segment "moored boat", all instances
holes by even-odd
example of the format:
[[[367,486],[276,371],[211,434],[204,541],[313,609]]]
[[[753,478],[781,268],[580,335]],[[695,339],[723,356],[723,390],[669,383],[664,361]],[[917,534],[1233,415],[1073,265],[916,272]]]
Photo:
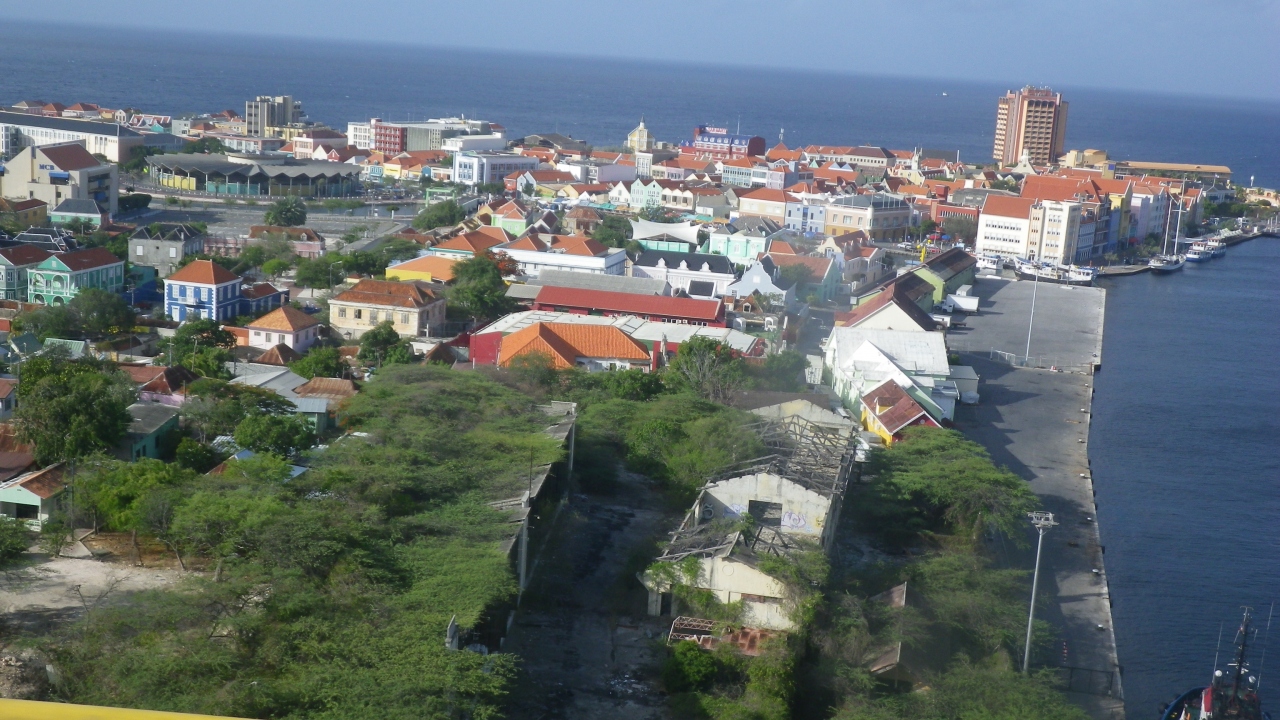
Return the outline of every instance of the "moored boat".
[[[1019,259],[1016,263],[1015,270],[1018,279],[1051,283],[1084,286],[1092,285],[1098,273],[1096,268],[1071,265],[1058,265],[1047,263],[1039,263]]]
[[[982,254],[977,257],[977,269],[982,270],[999,271],[1002,267],[1004,260],[1001,256],[990,254]]]
[[[1187,261],[1197,263],[1206,262],[1212,258],[1211,252],[1203,242],[1195,242],[1188,250],[1185,256]]]
[[[1219,239],[1214,238],[1205,241],[1204,245],[1210,252],[1213,257],[1221,257],[1226,255],[1226,245]]]
[[[1165,274],[1175,272],[1183,269],[1187,260],[1186,256],[1182,255],[1158,255],[1150,259],[1148,265],[1152,271],[1159,274]]]

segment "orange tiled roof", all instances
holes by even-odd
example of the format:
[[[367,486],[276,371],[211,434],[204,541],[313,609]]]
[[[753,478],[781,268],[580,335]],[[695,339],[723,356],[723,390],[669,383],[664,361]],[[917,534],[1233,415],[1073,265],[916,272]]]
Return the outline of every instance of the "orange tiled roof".
[[[459,260],[441,256],[430,255],[414,259],[393,267],[388,270],[403,270],[413,272],[429,272],[433,280],[438,279],[443,282],[451,282],[454,278],[453,266]]]
[[[360,304],[390,306],[419,309],[433,303],[438,298],[434,292],[414,282],[401,282],[366,279],[360,281],[354,286],[336,296],[333,300]]]
[[[488,226],[453,238],[437,246],[441,249],[468,251],[474,253],[480,253],[501,244],[511,241],[514,237],[508,232],[501,228]],[[493,230],[499,231],[499,233],[489,232]]]
[[[645,347],[618,328],[610,325],[594,325],[563,323],[537,323],[503,338],[500,349],[500,365],[507,367],[514,358],[530,353],[541,352],[550,356],[555,367],[561,369],[575,367],[577,358],[621,359],[641,362],[649,359],[649,353]]]
[[[209,285],[223,284],[240,280],[240,276],[210,260],[195,260],[177,271],[168,277],[166,281],[188,282]]]
[[[294,332],[321,324],[318,320],[304,312],[289,305],[285,305],[247,324],[246,328]]]

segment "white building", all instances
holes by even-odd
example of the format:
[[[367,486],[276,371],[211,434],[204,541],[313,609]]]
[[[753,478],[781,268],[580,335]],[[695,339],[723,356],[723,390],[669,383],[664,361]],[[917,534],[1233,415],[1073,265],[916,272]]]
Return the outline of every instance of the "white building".
[[[505,177],[511,173],[538,169],[540,162],[537,158],[508,152],[492,152],[462,151],[454,154],[454,182],[473,186],[479,184],[502,183]]]
[[[733,266],[727,257],[718,255],[652,250],[647,250],[636,259],[632,267],[632,276],[656,279],[666,281],[672,291],[683,291],[693,297],[706,298],[718,298],[728,294],[729,288],[737,279]]]
[[[347,126],[347,137],[349,145],[358,149],[369,150],[373,148],[373,137],[371,124],[368,122],[349,122]]]
[[[857,415],[861,414],[861,399],[864,394],[887,380],[893,380],[938,421],[952,418],[959,391],[951,377],[952,369],[948,362],[943,333],[906,330],[883,330],[866,327],[834,327],[827,340],[824,362],[832,377],[832,388],[847,407]]]
[[[1022,258],[1060,264],[1069,264],[1074,261],[1081,228],[1082,205],[1078,203],[1045,200],[1039,201],[1030,198],[989,195],[984,202],[975,240],[975,252],[980,255],[989,254],[1010,258]]]
[[[114,214],[118,208],[118,178],[116,166],[95,158],[84,146],[83,139],[61,143],[25,147],[4,163],[0,181],[0,197],[15,199],[36,199],[45,202],[52,211],[68,199],[93,201],[101,214]]]
[[[585,236],[532,233],[512,242],[491,248],[506,254],[519,265],[521,274],[531,278],[537,278],[543,269],[550,269],[592,274],[626,276],[627,255],[625,249],[607,247]]]
[[[245,326],[249,336],[249,343],[251,347],[267,350],[279,344],[283,344],[299,353],[305,353],[318,337],[321,324],[316,318],[288,305],[284,305]]]
[[[144,137],[136,131],[115,123],[73,118],[59,118],[15,112],[0,111],[0,158],[10,158],[24,147],[79,142],[93,155],[101,155],[115,163],[130,160],[133,148],[144,146]]]
[[[441,149],[447,152],[486,151],[501,151],[507,148],[507,140],[503,134],[488,134],[486,135],[462,135],[448,138],[442,142]]]

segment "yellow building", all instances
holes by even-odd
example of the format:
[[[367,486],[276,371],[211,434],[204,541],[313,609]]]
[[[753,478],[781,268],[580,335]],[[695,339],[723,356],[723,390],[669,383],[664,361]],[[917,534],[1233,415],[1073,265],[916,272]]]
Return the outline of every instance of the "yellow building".
[[[12,200],[0,198],[0,221],[8,221],[23,228],[45,225],[47,221],[48,205],[44,201],[36,199]]]
[[[452,258],[430,255],[411,260],[397,265],[388,267],[386,271],[386,278],[390,281],[418,281],[448,283],[454,280],[453,265],[458,261]]]

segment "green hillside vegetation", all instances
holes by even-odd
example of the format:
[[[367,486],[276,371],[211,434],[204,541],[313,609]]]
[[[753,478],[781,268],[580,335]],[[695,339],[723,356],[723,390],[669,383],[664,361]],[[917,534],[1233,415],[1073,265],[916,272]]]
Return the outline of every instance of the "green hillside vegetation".
[[[465,628],[482,622],[484,609],[514,594],[515,584],[499,545],[513,533],[507,517],[485,503],[520,491],[531,454],[541,464],[561,458],[559,444],[541,431],[550,423],[529,398],[476,374],[426,366],[390,366],[349,405],[351,428],[369,434],[336,441],[304,474],[290,480],[288,465],[270,454],[228,463],[220,475],[204,475],[155,461],[87,463],[76,481],[104,527],[157,535],[190,565],[208,571],[168,589],[135,594],[127,604],[104,603],[58,634],[35,639],[62,674],[55,698],[70,702],[266,718],[353,718],[494,717],[516,666],[514,657],[445,650],[444,634],[451,615]]]

